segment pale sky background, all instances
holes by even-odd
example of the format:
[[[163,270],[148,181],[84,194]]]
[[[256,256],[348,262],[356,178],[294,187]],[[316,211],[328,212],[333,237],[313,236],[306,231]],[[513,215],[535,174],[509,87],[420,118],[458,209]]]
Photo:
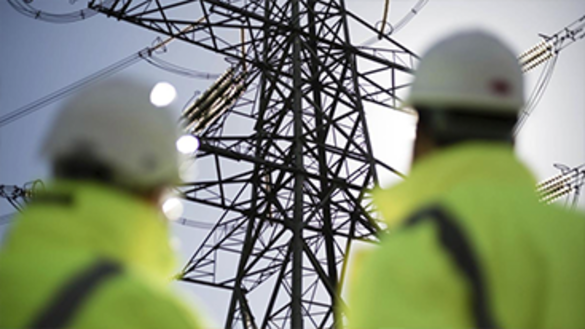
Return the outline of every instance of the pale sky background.
[[[57,24],[38,21],[22,16],[11,8],[6,1],[0,1],[0,116],[10,112],[113,63],[151,44],[157,35],[150,31],[100,15],[84,21],[67,24]],[[481,28],[494,32],[509,44],[518,54],[539,42],[538,33],[553,34],[585,14],[585,1],[554,0],[544,1],[526,0],[492,1],[460,0],[455,1],[430,0],[424,9],[403,29],[392,37],[419,55],[439,38],[461,28]],[[541,101],[527,122],[517,140],[517,154],[532,170],[539,181],[558,174],[553,163],[559,163],[574,167],[585,163],[585,40],[580,40],[561,52],[551,81]],[[38,155],[43,138],[56,112],[59,102],[0,129],[0,184],[18,185],[47,175],[47,168]],[[410,168],[413,120],[400,112],[368,111],[368,122],[376,156],[405,173]],[[213,73],[222,73],[227,66],[222,57],[188,44],[173,42],[162,59],[193,69]],[[141,62],[122,72],[153,81],[169,81],[177,87],[179,108],[196,92],[205,90],[213,81],[191,79],[174,75]],[[188,294],[205,301],[209,319],[223,325],[227,294],[219,290],[189,286]],[[190,256],[207,231],[173,224],[173,234],[182,242],[181,253],[183,260]],[[348,7],[368,21],[375,22],[382,18],[383,0],[347,0]],[[390,22],[395,23],[418,1],[414,0],[391,0]],[[69,1],[59,1],[67,5],[56,5],[56,1],[33,1],[43,10],[59,12],[68,7]],[[541,70],[536,69],[526,75],[527,93],[531,90]],[[0,200],[0,215],[13,211],[7,203]],[[368,39],[373,35],[352,35],[355,44]],[[397,181],[391,177],[383,177],[385,185]],[[579,207],[585,210],[585,197],[581,197]],[[194,218],[211,222],[215,218]],[[0,236],[7,226],[0,226]]]

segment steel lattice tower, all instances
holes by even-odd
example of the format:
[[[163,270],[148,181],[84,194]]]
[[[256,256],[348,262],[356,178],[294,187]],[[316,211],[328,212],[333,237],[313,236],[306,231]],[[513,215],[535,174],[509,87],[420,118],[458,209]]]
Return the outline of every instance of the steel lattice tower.
[[[212,121],[194,118],[185,112],[186,123],[198,122],[197,133],[202,143],[197,157],[204,176],[183,188],[185,199],[215,209],[220,219],[184,268],[182,280],[229,290],[231,297],[225,327],[295,328],[335,326],[333,310],[345,271],[345,257],[354,239],[374,240],[379,227],[371,216],[366,191],[377,183],[377,170],[394,170],[373,157],[364,108],[370,105],[395,110],[397,102],[396,92],[404,87],[416,58],[414,54],[388,37],[384,37],[384,48],[355,47],[350,41],[350,24],[376,34],[376,28],[346,10],[344,0],[306,0],[302,1],[236,0],[163,1],[119,0],[108,2],[91,2],[90,7],[102,13],[185,41],[231,58],[235,66],[212,86],[206,96],[224,98]],[[249,297],[258,290],[262,295],[263,304],[256,308]],[[236,90],[227,97],[224,91],[231,86]],[[233,271],[227,277],[225,268]]]

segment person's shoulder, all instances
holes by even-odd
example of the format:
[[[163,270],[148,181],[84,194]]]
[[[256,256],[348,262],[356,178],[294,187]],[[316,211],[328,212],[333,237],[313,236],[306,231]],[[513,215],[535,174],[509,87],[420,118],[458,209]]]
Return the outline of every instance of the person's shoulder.
[[[542,231],[548,233],[546,234],[550,237],[558,236],[558,240],[566,240],[562,243],[574,243],[579,244],[585,247],[585,240],[583,237],[583,232],[585,232],[585,213],[581,210],[574,210],[568,209],[557,204],[551,204],[549,205],[543,205],[538,214],[539,223],[539,227],[542,227]],[[578,252],[585,252],[585,248],[583,248]]]
[[[551,216],[557,217],[564,221],[569,221],[573,222],[577,225],[583,225],[585,228],[585,211],[578,209],[571,209],[566,207],[559,204],[550,204],[546,206],[547,210]]]
[[[478,180],[463,183],[439,196],[436,204],[440,205],[452,218],[456,222],[465,226],[473,226],[497,225],[514,221],[516,225],[538,216],[542,211],[544,205],[540,203],[534,187],[526,184],[508,183],[496,180]]]
[[[81,311],[73,327],[96,328],[115,327],[134,328],[202,328],[201,321],[191,309],[171,291],[168,285],[162,284],[134,274],[129,271],[125,271],[103,283],[88,300]]]

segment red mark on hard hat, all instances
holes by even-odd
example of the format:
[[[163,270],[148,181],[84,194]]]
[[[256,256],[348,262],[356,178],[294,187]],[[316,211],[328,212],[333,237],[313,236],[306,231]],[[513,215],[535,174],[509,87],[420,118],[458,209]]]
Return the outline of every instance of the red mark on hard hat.
[[[493,93],[500,96],[505,96],[509,95],[511,91],[511,87],[509,83],[508,82],[504,80],[496,79],[497,80],[492,80],[490,83],[490,88]]]

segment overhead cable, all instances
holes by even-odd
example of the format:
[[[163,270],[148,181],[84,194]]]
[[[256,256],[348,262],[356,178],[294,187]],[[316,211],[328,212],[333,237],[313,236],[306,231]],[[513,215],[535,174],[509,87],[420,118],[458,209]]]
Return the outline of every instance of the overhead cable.
[[[558,57],[555,56],[552,60],[546,63],[544,68],[539,77],[530,95],[523,108],[521,109],[517,123],[514,129],[514,135],[517,136],[525,124],[528,118],[532,113],[542,98],[547,87],[552,77],[557,61]]]
[[[114,74],[140,61],[144,52],[148,52],[148,47],[119,61],[84,78],[62,88],[33,102],[19,108],[0,117],[0,127],[7,125],[25,116],[35,112],[46,106],[67,96],[77,91],[90,84],[98,81]]]
[[[72,94],[91,84],[108,77],[135,64],[144,59],[149,63],[161,69],[177,74],[193,78],[206,79],[216,79],[220,75],[190,70],[165,61],[153,55],[155,51],[163,48],[170,42],[176,38],[173,36],[159,42],[154,46],[145,48],[125,58],[84,78],[66,86],[29,104],[23,106],[0,117],[0,128],[24,117],[39,110],[44,107]],[[193,28],[193,24],[178,33],[180,34],[184,33]]]
[[[165,61],[155,56],[150,56],[144,58],[148,63],[158,68],[174,74],[180,75],[185,77],[192,78],[212,80],[217,79],[220,75],[218,74],[198,71],[179,66],[175,64]]]
[[[51,13],[35,8],[29,4],[33,0],[8,0],[8,3],[17,11],[23,15],[38,20],[54,23],[69,23],[84,20],[97,14],[97,12],[90,8],[86,8],[62,14],[57,14]],[[105,4],[113,2],[113,0],[101,0]],[[70,0],[70,3],[74,3],[74,0]]]

